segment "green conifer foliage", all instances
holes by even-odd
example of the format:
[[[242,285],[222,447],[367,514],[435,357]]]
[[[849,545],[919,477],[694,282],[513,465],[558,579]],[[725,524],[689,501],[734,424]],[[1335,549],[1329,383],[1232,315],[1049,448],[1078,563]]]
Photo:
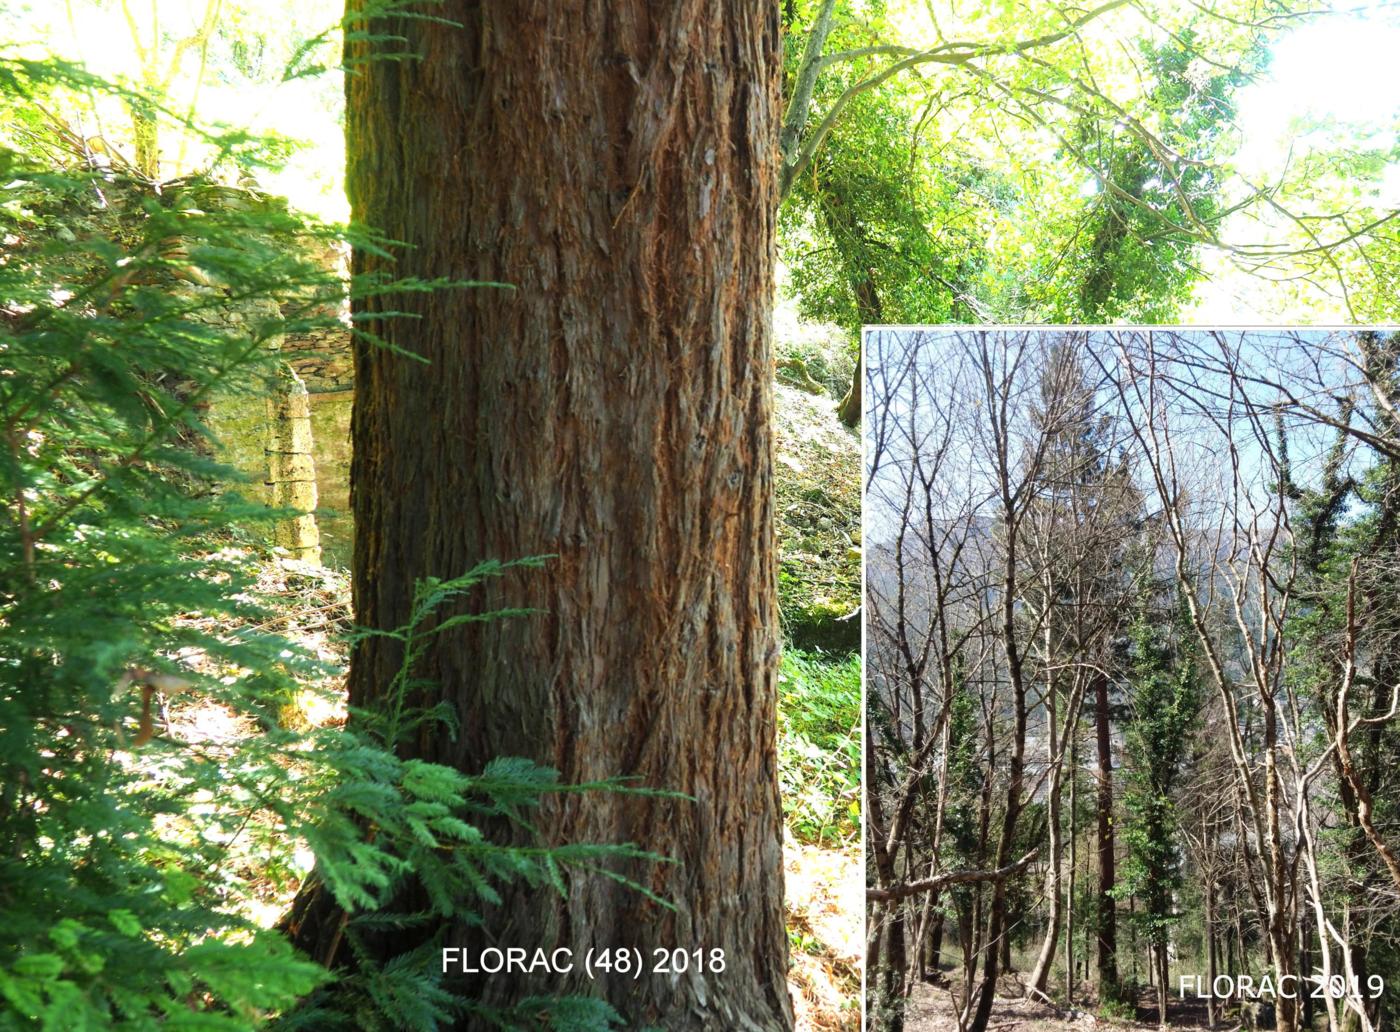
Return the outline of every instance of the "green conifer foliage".
[[[1176,793],[1192,756],[1193,736],[1202,703],[1202,692],[1192,655],[1189,619],[1179,606],[1174,620],[1144,607],[1136,616],[1130,631],[1129,675],[1131,683],[1132,714],[1126,726],[1126,747],[1132,762],[1127,766],[1123,836],[1129,851],[1116,894],[1121,898],[1134,897],[1142,909],[1135,909],[1131,918],[1165,975],[1166,951],[1179,912],[1177,898],[1182,886],[1182,861],[1179,845]]]
[[[497,898],[495,886],[519,879],[562,892],[567,868],[607,869],[613,858],[652,858],[626,846],[581,844],[539,849],[529,833],[531,812],[546,792],[634,789],[615,782],[561,786],[551,770],[501,757],[475,776],[396,755],[398,740],[447,714],[413,710],[413,663],[423,642],[469,621],[525,614],[435,613],[506,567],[488,560],[458,579],[422,583],[410,624],[388,633],[404,641],[404,669],[385,692],[399,701],[386,718],[353,713],[347,727],[282,728],[275,717],[288,696],[327,674],[305,650],[269,631],[254,581],[252,524],[278,514],[221,486],[234,476],[216,463],[203,414],[213,392],[261,391],[275,371],[274,339],[327,322],[348,285],[305,256],[351,234],[306,220],[265,198],[206,177],[156,186],[91,159],[47,112],[55,91],[109,88],[73,67],[0,57],[0,335],[0,1029],[249,1029],[269,1026],[431,1029],[470,1013],[503,1027],[590,1029],[615,1027],[616,1013],[597,1000],[527,1001],[517,1012],[485,1014],[443,987],[434,940],[384,966],[330,971],[245,915],[254,876],[229,860],[235,840],[277,857],[302,842],[346,918],[342,932],[353,948],[363,937],[422,925],[432,913],[469,918]],[[216,703],[258,731],[223,741],[184,741],[159,719],[161,696],[175,693]],[[354,280],[347,289],[363,293],[466,288],[478,285]],[[211,320],[210,311],[258,299],[266,319]],[[247,140],[229,138],[224,153],[242,167],[257,156]],[[503,845],[482,829],[524,829]],[[385,244],[357,233],[357,247]]]

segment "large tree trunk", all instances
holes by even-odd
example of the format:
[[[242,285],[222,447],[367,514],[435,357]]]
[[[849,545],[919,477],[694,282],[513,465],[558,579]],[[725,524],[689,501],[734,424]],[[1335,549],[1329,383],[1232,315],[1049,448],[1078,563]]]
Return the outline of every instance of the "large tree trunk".
[[[1099,878],[1097,898],[1097,949],[1100,999],[1116,999],[1119,991],[1119,979],[1116,958],[1116,902],[1112,895],[1115,882],[1115,839],[1112,814],[1113,808],[1111,729],[1107,678],[1099,674],[1095,679],[1095,717],[1098,770],[1097,801],[1097,835]]]
[[[448,942],[469,946],[637,947],[648,965],[654,948],[724,950],[723,973],[555,978],[498,977],[453,985],[491,1003],[535,993],[586,992],[607,998],[634,1028],[769,1030],[790,1029],[775,736],[777,629],[771,471],[770,302],[773,286],[780,50],[777,7],[754,0],[700,0],[660,6],[646,0],[452,1],[431,10],[461,27],[395,18],[375,22],[375,34],[402,34],[417,59],[372,61],[347,78],[352,217],[406,244],[394,262],[357,250],[353,272],[502,281],[514,289],[459,289],[359,303],[359,322],[427,363],[359,345],[353,425],[354,599],[357,624],[384,629],[405,622],[415,579],[457,575],[482,559],[553,555],[544,571],[522,571],[483,590],[479,607],[531,606],[539,616],[467,625],[439,638],[416,672],[457,709],[461,735],[425,734],[404,751],[473,772],[495,756],[522,755],[557,769],[565,783],[621,775],[694,800],[597,794],[548,800],[538,822],[546,843],[633,842],[678,862],[629,864],[624,871],[676,905],[674,913],[605,877],[571,874],[566,900],[540,888],[508,888],[481,930],[453,928]],[[356,647],[350,670],[350,706],[376,707],[402,656],[391,640],[371,636]],[[420,318],[380,321],[377,312],[407,308]],[[370,56],[352,43],[352,64]]]

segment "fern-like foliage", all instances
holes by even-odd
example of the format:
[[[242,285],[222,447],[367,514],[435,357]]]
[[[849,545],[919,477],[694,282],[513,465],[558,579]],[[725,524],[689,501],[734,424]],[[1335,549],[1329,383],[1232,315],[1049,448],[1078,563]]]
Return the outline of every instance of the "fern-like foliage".
[[[333,235],[267,203],[220,211],[199,200],[217,187],[197,180],[161,193],[64,152],[63,128],[46,114],[64,92],[102,88],[92,77],[62,65],[0,55],[0,92],[7,96],[0,155],[0,467],[0,960],[0,1028],[248,1028],[309,992],[328,975],[229,904],[245,887],[221,862],[227,851],[225,826],[273,776],[270,751],[217,757],[153,734],[153,685],[179,683],[255,717],[292,684],[305,663],[269,636],[214,636],[188,617],[196,612],[231,626],[257,623],[249,572],[227,547],[267,510],[211,488],[217,475],[202,411],[213,391],[257,390],[270,367],[269,341],[291,326],[314,323],[316,307],[345,289],[288,244],[299,234]],[[232,329],[206,315],[232,299],[264,298],[269,317]],[[200,679],[178,661],[195,651],[239,677]]]
[[[474,774],[399,756],[394,744],[426,723],[452,734],[450,711],[409,707],[414,663],[427,641],[470,620],[511,618],[510,612],[433,618],[433,613],[506,565],[488,562],[456,580],[423,582],[408,626],[387,632],[405,640],[405,668],[386,692],[390,707],[353,715],[348,728],[280,728],[274,716],[285,699],[328,671],[290,641],[261,629],[271,623],[255,587],[260,522],[279,515],[241,496],[235,473],[218,465],[204,411],[214,394],[263,391],[273,373],[275,338],[328,325],[345,293],[365,295],[482,285],[339,278],[306,256],[333,243],[384,249],[387,241],[308,221],[271,200],[200,177],[158,188],[91,161],[50,114],[66,96],[112,88],[79,69],[0,55],[0,355],[0,1029],[255,1029],[269,1026],[435,1029],[469,1012],[505,1027],[584,1030],[616,1027],[619,1017],[601,1001],[528,1001],[510,1012],[489,1013],[443,989],[432,938],[383,964],[361,949],[365,936],[474,922],[508,881],[566,893],[571,869],[612,874],[613,861],[649,856],[624,844],[578,844],[550,850],[530,845],[530,819],[543,795],[563,791],[640,791],[622,782],[562,786],[553,771],[505,758]],[[328,971],[248,915],[258,878],[295,876],[280,859],[301,841],[346,917],[345,940],[363,961],[348,974]],[[157,726],[158,690],[188,695],[226,711],[243,731],[224,740],[191,742]],[[420,913],[398,913],[385,906],[412,880],[427,902]],[[519,844],[493,843],[481,827],[504,817],[524,831]],[[210,316],[255,301],[266,315],[236,323]],[[239,136],[222,153],[251,162],[256,148]],[[260,871],[234,861],[235,852],[268,859]]]
[[[406,735],[436,721],[436,733],[451,734],[455,725],[434,707],[411,709],[404,699],[420,686],[412,672],[429,640],[471,621],[528,616],[517,610],[457,614],[435,622],[435,611],[512,566],[539,566],[539,559],[509,563],[488,561],[451,580],[426,579],[417,585],[408,623],[392,630],[356,630],[351,638],[388,634],[404,643],[403,663],[377,709],[352,712],[351,728],[312,733],[310,759],[322,791],[308,797],[304,785],[281,802],[281,814],[316,853],[318,878],[343,912],[343,934],[356,963],[287,1018],[285,1028],[345,1026],[379,1029],[433,1029],[468,1014],[481,1023],[507,1029],[605,1030],[619,1027],[620,1015],[599,999],[526,1000],[512,1008],[490,1008],[450,993],[442,984],[440,950],[454,925],[478,926],[483,907],[501,904],[500,885],[521,883],[567,896],[570,871],[612,878],[663,906],[672,904],[615,870],[616,861],[666,862],[665,858],[628,844],[596,843],[535,846],[531,817],[545,795],[561,792],[635,792],[676,795],[637,787],[620,778],[587,783],[561,784],[557,772],[519,757],[496,757],[478,775],[397,754],[396,748]],[[428,933],[384,963],[367,941],[400,932]],[[495,841],[482,830],[482,822],[503,820],[523,831],[522,843]],[[397,906],[410,885],[422,891],[408,896],[425,900],[421,910],[406,912]]]

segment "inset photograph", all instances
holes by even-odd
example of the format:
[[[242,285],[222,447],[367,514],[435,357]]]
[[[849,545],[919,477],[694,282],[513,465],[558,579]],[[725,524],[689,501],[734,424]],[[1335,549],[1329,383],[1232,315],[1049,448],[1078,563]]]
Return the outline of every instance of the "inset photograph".
[[[1369,1030],[1391,1027],[1400,1015],[1400,389],[1400,334],[1393,329],[939,328],[867,328],[865,339],[868,1027],[875,1030],[1051,1029],[1088,1026]]]

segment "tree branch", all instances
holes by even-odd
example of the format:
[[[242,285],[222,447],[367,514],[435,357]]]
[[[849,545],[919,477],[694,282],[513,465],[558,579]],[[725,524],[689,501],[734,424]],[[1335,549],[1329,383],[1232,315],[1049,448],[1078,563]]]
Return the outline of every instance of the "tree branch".
[[[1071,36],[1087,23],[1131,2],[1131,0],[1109,0],[1069,21],[1063,29],[1014,43],[994,44],[955,42],[916,52],[850,87],[838,97],[815,131],[796,149],[796,139],[790,142],[796,153],[789,149],[788,119],[785,119],[783,134],[783,164],[780,183],[780,199],[786,197],[794,180],[803,172],[838,121],[846,106],[858,96],[882,84],[900,73],[925,64],[965,65],[978,58],[1015,55],[1059,42]],[[804,53],[804,72],[814,37],[808,38],[808,51]],[[822,62],[813,55],[813,79]],[[804,105],[797,131],[805,124],[807,113]],[[793,103],[797,103],[799,93],[795,89]],[[806,105],[810,104],[810,87],[806,99]]]
[[[867,889],[867,901],[888,901],[902,899],[919,894],[939,890],[950,885],[1003,880],[1024,870],[1036,857],[1038,850],[1033,850],[1015,862],[994,870],[966,870],[949,872],[928,878],[910,882],[898,883],[889,887]]]
[[[824,0],[808,35],[796,77],[792,97],[788,105],[780,132],[781,165],[779,194],[781,199],[786,197],[797,174],[796,162],[802,131],[808,119],[815,82],[823,63],[821,56],[831,29],[835,0]]]

